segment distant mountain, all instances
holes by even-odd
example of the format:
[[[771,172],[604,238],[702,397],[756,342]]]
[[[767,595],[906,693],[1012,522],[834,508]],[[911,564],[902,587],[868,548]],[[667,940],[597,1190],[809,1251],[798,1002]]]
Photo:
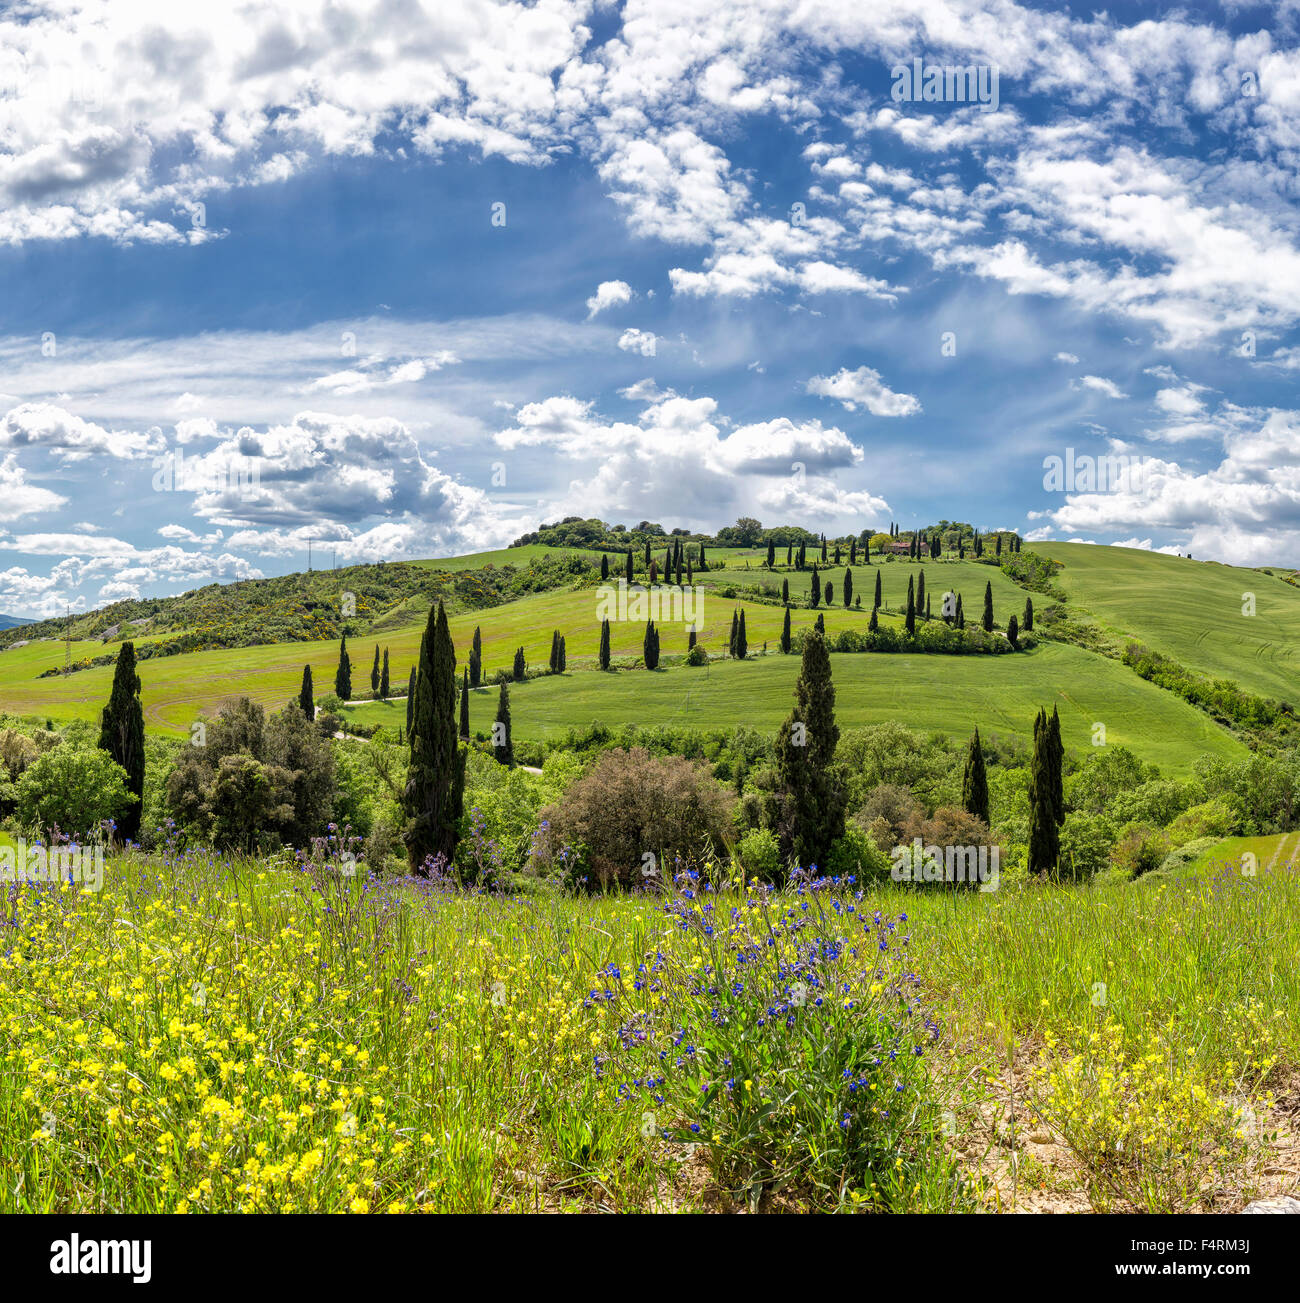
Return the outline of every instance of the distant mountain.
[[[16,617],[0,614],[0,630],[4,630],[26,625],[33,623],[30,619]]]

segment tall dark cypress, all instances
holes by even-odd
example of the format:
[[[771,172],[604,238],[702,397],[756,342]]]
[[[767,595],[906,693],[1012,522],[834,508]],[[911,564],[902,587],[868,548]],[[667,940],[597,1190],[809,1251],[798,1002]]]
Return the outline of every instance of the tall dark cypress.
[[[962,805],[965,810],[983,820],[985,824],[990,824],[989,795],[985,765],[977,726],[969,742],[963,776]]]
[[[464,670],[460,698],[459,731],[462,740],[468,743],[470,736],[470,714],[469,710],[470,690],[468,669]]]
[[[625,576],[626,582],[630,585],[633,581],[634,568],[633,557],[633,553],[630,548],[626,553],[625,562]]]
[[[144,728],[141,698],[141,682],[138,676],[133,642],[124,642],[119,650],[109,701],[102,712],[99,745],[126,773],[126,789],[135,799],[118,820],[117,835],[124,840],[138,841],[141,823],[145,772]]]
[[[783,628],[780,640],[780,649],[783,654],[789,654],[791,650],[791,617],[790,606],[785,607]]]
[[[455,656],[443,602],[431,609],[421,643],[411,728],[409,734],[410,754],[405,799],[408,821],[405,837],[410,867],[415,874],[427,874],[426,859],[442,854],[450,865],[458,839],[458,823],[463,811],[464,755],[457,742]]]
[[[523,646],[517,648],[514,657],[512,671],[512,675],[515,681],[520,682],[524,681],[526,677],[526,660]]]
[[[384,647],[382,667],[380,675],[379,692],[380,699],[387,700],[391,692],[389,658],[389,649]]]
[[[561,634],[559,640],[559,663],[558,667],[561,674],[565,673],[567,668],[567,653],[565,636]]]
[[[1066,813],[1063,790],[1063,769],[1064,749],[1061,736],[1058,708],[1054,705],[1051,718],[1048,722],[1048,734],[1052,765],[1052,785],[1051,789],[1052,807],[1055,822],[1059,825],[1064,822]]]
[[[986,591],[984,597],[984,602],[982,622],[982,626],[985,632],[992,632],[994,627],[993,601],[990,580],[986,584]]]
[[[816,562],[814,562],[812,572],[810,594],[810,603],[813,608],[817,608],[820,604],[821,598],[821,586]]]
[[[775,566],[775,544],[773,539],[769,538],[767,543],[766,566],[770,571]]]
[[[916,603],[918,611],[924,612],[926,609],[926,592],[924,571],[922,567],[918,572],[916,592]]]
[[[789,543],[787,546],[786,566],[789,567],[793,565],[793,543]]]
[[[315,707],[313,682],[310,664],[304,666],[298,701],[308,721],[315,719]]]
[[[411,730],[416,687],[416,669],[412,667],[408,681],[408,688],[406,704],[406,731],[409,736]]]
[[[609,576],[609,567],[608,554],[602,552],[601,563],[601,577],[602,581],[608,580]]]
[[[877,569],[875,578],[874,607],[879,608],[882,604],[882,578],[881,571]]]
[[[737,609],[733,609],[733,613],[729,635],[729,655],[734,658],[736,655],[737,639],[739,622]]]
[[[843,771],[834,761],[839,734],[834,712],[835,693],[831,675],[831,664],[824,637],[814,629],[805,640],[800,673],[795,689],[796,703],[777,736],[776,753],[780,810],[777,829],[784,853],[806,869],[814,865],[824,868],[830,847],[844,832],[847,799]]]
[[[843,603],[846,608],[850,608],[852,604],[853,588],[853,580],[851,570],[846,568],[842,587],[843,589]]]
[[[1013,613],[1009,618],[1006,635],[1009,642],[1013,649],[1018,649],[1019,645],[1019,630],[1017,618]]]
[[[1022,628],[1024,632],[1031,632],[1033,629],[1033,620],[1034,616],[1032,598],[1027,596],[1023,613]]]
[[[745,659],[747,655],[747,638],[745,613],[742,607],[739,614],[739,621],[736,642],[735,654],[738,659]]]
[[[552,639],[549,656],[549,669],[552,674],[558,673],[559,663],[559,630],[553,630]]]
[[[643,657],[645,665],[648,670],[657,669],[659,657],[659,649],[658,634],[653,621],[648,620],[643,638]]]
[[[493,729],[493,757],[501,764],[509,768],[514,766],[508,686],[508,681],[502,680],[500,687],[498,707]]]
[[[598,662],[601,670],[608,670],[610,663],[610,621],[606,617],[602,622],[598,656]]]
[[[344,702],[350,701],[352,692],[350,660],[346,646],[346,635],[342,635],[340,643],[340,654],[335,679],[335,694]]]
[[[1044,876],[1055,874],[1060,854],[1058,822],[1056,818],[1054,794],[1053,753],[1050,724],[1044,710],[1040,709],[1034,728],[1034,740],[1029,789],[1030,813],[1028,855],[1029,872]]]
[[[788,607],[789,603],[789,582],[788,578],[783,578],[782,589],[782,603]]]
[[[482,649],[481,628],[476,626],[473,636],[469,664],[469,670],[471,687],[476,688],[480,685],[482,678]]]
[[[957,596],[955,616],[955,624],[958,629],[964,629],[964,615],[962,603],[962,597],[959,592]]]
[[[916,613],[914,583],[913,578],[909,575],[905,620],[905,626],[908,633],[912,635],[915,631]]]
[[[380,679],[381,677],[380,664],[380,648],[376,643],[370,679],[371,685],[372,697],[379,698]]]

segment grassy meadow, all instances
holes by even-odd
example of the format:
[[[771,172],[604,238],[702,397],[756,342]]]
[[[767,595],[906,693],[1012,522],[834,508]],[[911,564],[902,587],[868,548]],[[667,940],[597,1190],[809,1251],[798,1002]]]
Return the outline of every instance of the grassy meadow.
[[[1300,881],[1293,873],[1219,874],[1109,888],[1011,885],[994,896],[843,884],[774,895],[741,886],[725,867],[670,894],[583,899],[462,895],[405,880],[344,879],[326,864],[135,855],[111,859],[100,895],[54,887],[10,900],[15,942],[0,960],[0,1209],[7,1211],[424,1211],[830,1209],[938,1211],[1234,1208],[1277,1183],[1274,1095],[1300,1064]],[[706,971],[730,984],[711,996],[698,980]]]

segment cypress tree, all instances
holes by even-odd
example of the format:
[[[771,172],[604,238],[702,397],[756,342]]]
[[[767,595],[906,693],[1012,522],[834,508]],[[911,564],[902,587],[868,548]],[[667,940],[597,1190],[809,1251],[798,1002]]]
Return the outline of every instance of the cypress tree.
[[[524,649],[521,645],[516,651],[514,657],[512,671],[513,679],[518,682],[523,681],[526,677],[526,663]]]
[[[608,554],[602,553],[601,562],[601,578],[603,582],[609,578],[609,567]]]
[[[707,571],[708,567],[705,554],[705,544],[701,540],[699,547],[698,569],[702,572]]]
[[[1007,633],[1007,639],[1013,649],[1018,649],[1019,643],[1019,631],[1017,618],[1013,613],[1008,620]]]
[[[916,594],[916,603],[919,611],[926,611],[926,595],[924,571],[922,567],[918,572]]]
[[[462,740],[468,743],[470,736],[470,725],[469,702],[470,687],[469,683],[468,668],[463,673],[463,679],[460,700],[459,732]]]
[[[473,636],[471,652],[469,660],[469,670],[471,687],[476,688],[480,685],[482,677],[482,655],[481,628],[476,626]]]
[[[1034,740],[1029,789],[1030,811],[1028,857],[1029,872],[1044,876],[1056,873],[1060,853],[1058,823],[1055,815],[1053,765],[1053,752],[1050,727],[1045,710],[1040,709],[1034,728]]]
[[[879,608],[882,604],[882,578],[881,571],[877,568],[875,579],[874,607]]]
[[[558,672],[559,652],[559,634],[558,630],[553,630],[552,639],[549,656],[549,667],[550,673],[554,674]]]
[[[824,635],[825,631],[824,613],[819,611],[815,624],[815,628]]]
[[[311,668],[308,663],[304,668],[298,701],[308,721],[315,719],[315,710],[314,693]]]
[[[850,539],[849,563],[850,567],[856,564],[857,560],[857,537]]]
[[[821,543],[821,560],[824,564],[828,561],[827,546],[827,542],[824,535],[823,535]]]
[[[787,547],[786,567],[790,567],[793,563],[793,545],[791,542]]]
[[[852,604],[853,584],[853,580],[851,570],[846,568],[843,583],[843,603],[846,608],[850,608]]]
[[[1064,822],[1066,813],[1063,790],[1063,769],[1064,749],[1061,737],[1058,708],[1054,705],[1052,716],[1048,724],[1048,737],[1052,766],[1051,770],[1052,778],[1051,794],[1053,815],[1057,826]]]
[[[983,820],[985,824],[990,824],[989,796],[985,765],[977,726],[969,742],[963,777],[962,796],[962,805],[965,810]]]
[[[651,551],[649,539],[647,538],[644,544],[644,564],[648,572],[651,563]]]
[[[693,624],[688,631],[688,651],[694,648],[697,643],[697,630]]]
[[[993,601],[990,580],[986,584],[986,591],[984,597],[984,603],[982,625],[985,632],[992,632],[994,627]]]
[[[606,617],[602,622],[598,658],[600,670],[608,670],[610,663],[610,621]]]
[[[783,628],[780,640],[780,649],[783,654],[789,654],[791,650],[791,615],[789,605],[785,607]]]
[[[1000,558],[1002,551],[1002,535],[1000,533],[996,535],[995,546],[995,555]]]
[[[789,583],[788,578],[783,578],[782,591],[782,601],[785,606],[789,607]]]
[[[834,589],[832,581],[826,581],[824,588],[824,600],[827,607],[833,606],[834,594]]]
[[[119,650],[109,700],[101,715],[101,732],[98,745],[126,774],[126,789],[135,799],[118,820],[116,832],[123,840],[138,841],[140,830],[146,761],[145,757],[143,716],[140,696],[141,682],[138,676],[133,642],[124,642]],[[309,685],[311,680],[307,674],[304,681]]]
[[[1023,614],[1022,627],[1025,632],[1031,632],[1033,629],[1033,615],[1034,617],[1032,598],[1027,596]]]
[[[380,678],[380,650],[378,645],[376,644],[374,652],[374,656],[370,678],[371,684],[372,697],[377,699],[379,696]]]
[[[567,669],[567,653],[565,636],[561,634],[559,640],[559,671],[562,675]]]
[[[870,616],[868,628],[873,632],[877,631],[879,626],[878,617],[879,607],[873,606]]]
[[[508,688],[508,681],[502,680],[497,711],[493,729],[493,754],[497,762],[508,768],[513,767],[514,763]]]
[[[379,694],[380,699],[387,700],[391,693],[389,655],[389,649],[384,647],[382,667],[380,675]]]
[[[931,618],[931,608],[929,595],[927,596],[925,606],[924,617],[928,622]]]
[[[412,725],[414,703],[416,692],[416,669],[412,667],[408,681],[408,690],[406,702],[406,732],[409,737]]]
[[[784,853],[806,869],[815,864],[824,867],[831,845],[843,835],[847,800],[843,771],[834,761],[839,734],[834,712],[835,695],[829,656],[823,636],[814,629],[805,640],[800,673],[795,690],[795,706],[778,733],[776,752],[780,813],[777,829]]]
[[[958,592],[955,615],[955,624],[958,629],[964,629],[964,616],[962,604],[962,596]]]
[[[351,680],[350,659],[346,647],[346,635],[341,636],[339,660],[335,678],[335,694],[344,702],[351,700]]]
[[[821,596],[821,585],[816,562],[814,562],[811,579],[810,598],[810,603],[813,608],[817,608],[820,604]]]
[[[908,634],[914,634],[915,630],[916,613],[914,587],[913,579],[909,575],[905,620],[905,626]]]
[[[409,741],[410,751],[405,799],[408,822],[404,835],[411,872],[426,874],[426,859],[442,854],[450,864],[458,838],[458,822],[463,812],[464,754],[457,743],[455,657],[444,606],[441,601],[431,609],[421,643]]]
[[[659,658],[659,646],[658,633],[652,620],[648,620],[643,639],[643,656],[646,668],[651,671],[657,669]]]
[[[774,567],[775,561],[775,544],[773,539],[769,538],[767,544],[766,566],[770,570]]]
[[[739,622],[736,643],[736,658],[745,659],[747,655],[747,638],[745,613],[742,607],[739,616]]]
[[[683,577],[683,552],[680,542],[677,549],[675,572],[675,582],[678,587],[682,587]]]
[[[633,565],[633,554],[631,548],[626,552],[625,565],[625,576],[626,582],[630,585],[633,581],[634,566]]]

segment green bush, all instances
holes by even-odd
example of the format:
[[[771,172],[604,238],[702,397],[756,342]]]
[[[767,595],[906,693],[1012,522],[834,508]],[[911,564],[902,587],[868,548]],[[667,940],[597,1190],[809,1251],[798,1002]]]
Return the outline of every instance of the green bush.
[[[38,757],[25,770],[17,785],[15,796],[18,818],[23,824],[50,830],[56,827],[68,835],[84,835],[94,831],[101,822],[118,817],[134,799],[127,791],[125,771],[98,747],[75,747],[66,743]]]
[[[833,876],[858,875],[865,879],[888,878],[891,866],[890,858],[878,847],[873,839],[859,826],[851,822],[846,826],[844,834],[831,845],[824,871]]]
[[[1211,838],[1217,841],[1236,834],[1239,830],[1237,815],[1228,802],[1220,797],[1216,797],[1186,810],[1176,818],[1167,830],[1171,844],[1177,848],[1199,839]]]
[[[702,666],[708,663],[708,655],[703,645],[698,643],[690,648],[686,655],[684,662],[686,665],[694,667]]]
[[[1115,826],[1107,816],[1080,811],[1068,813],[1060,834],[1060,873],[1063,878],[1079,881],[1092,879],[1096,874],[1107,868],[1116,838]]]
[[[757,877],[763,882],[776,882],[780,875],[780,856],[778,839],[770,829],[759,828],[751,831],[738,842],[735,853],[745,871],[746,879]]]
[[[1128,871],[1135,878],[1160,866],[1170,849],[1169,838],[1164,831],[1147,824],[1129,823],[1122,828],[1117,841],[1111,852],[1111,866]]]

